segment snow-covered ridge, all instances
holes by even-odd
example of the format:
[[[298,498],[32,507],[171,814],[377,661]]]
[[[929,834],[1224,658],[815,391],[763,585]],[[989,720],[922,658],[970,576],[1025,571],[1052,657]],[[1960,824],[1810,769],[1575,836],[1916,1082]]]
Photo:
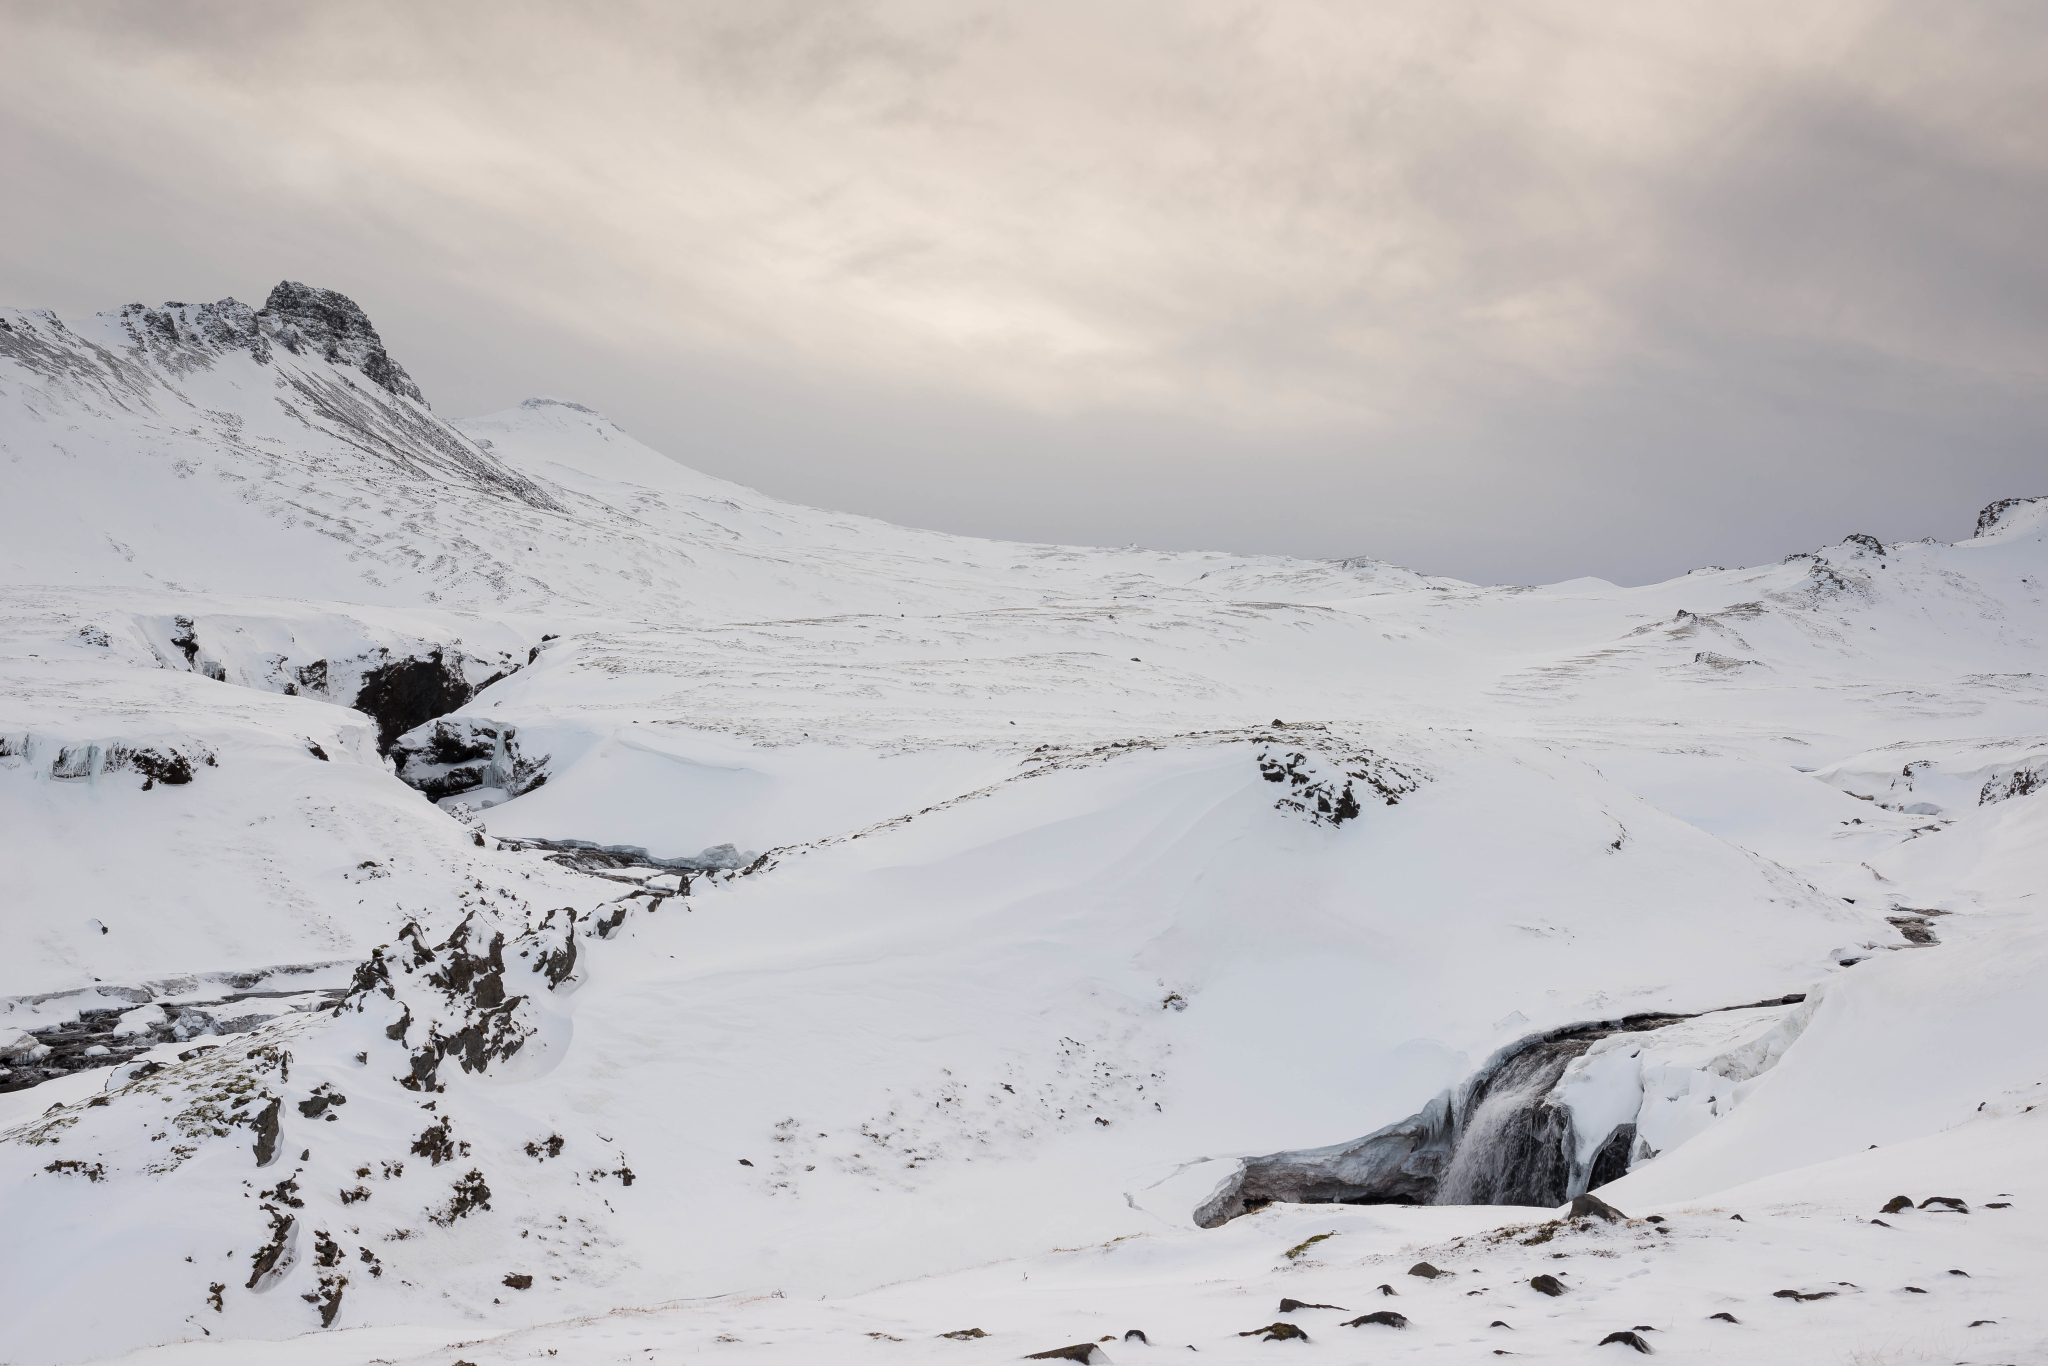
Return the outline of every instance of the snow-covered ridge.
[[[0,815],[11,882],[0,920],[0,1221],[16,1236],[8,1286],[39,1312],[0,1322],[0,1358],[55,1363],[205,1339],[229,1362],[314,1331],[341,1360],[582,1358],[624,1308],[686,1347],[779,1361],[1040,1351],[1145,1327],[1225,1362],[1275,1351],[1251,1336],[1283,1291],[1317,1351],[1376,1331],[1312,1307],[1387,1281],[1423,1359],[1464,1360],[1501,1318],[1521,1352],[1590,1350],[1619,1327],[1676,1352],[1844,1352],[1946,1333],[2013,1361],[2043,1337],[2032,1282],[2031,1096],[2048,1075],[2038,888],[2048,882],[2047,499],[2002,499],[1956,544],[1852,536],[1769,565],[1697,571],[1665,584],[1481,587],[1381,563],[992,543],[794,505],[672,463],[582,404],[551,398],[459,423],[434,415],[362,311],[338,295],[287,283],[266,301],[0,318],[0,495],[21,509],[0,556]],[[1634,1217],[1611,1224],[1502,1205],[1592,1189]],[[1909,1174],[1914,1211],[1860,1239]],[[1822,1248],[1836,1299],[1820,1299],[1819,1272],[1772,1249]]]

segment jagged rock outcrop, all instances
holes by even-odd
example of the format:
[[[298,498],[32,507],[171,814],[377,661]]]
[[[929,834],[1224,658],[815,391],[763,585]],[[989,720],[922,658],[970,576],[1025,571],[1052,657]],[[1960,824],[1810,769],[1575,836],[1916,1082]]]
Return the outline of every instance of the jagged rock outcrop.
[[[256,321],[266,325],[276,344],[296,354],[312,350],[330,362],[353,365],[385,390],[425,405],[426,401],[420,389],[401,366],[389,357],[373,324],[354,301],[336,291],[285,280],[274,287]]]

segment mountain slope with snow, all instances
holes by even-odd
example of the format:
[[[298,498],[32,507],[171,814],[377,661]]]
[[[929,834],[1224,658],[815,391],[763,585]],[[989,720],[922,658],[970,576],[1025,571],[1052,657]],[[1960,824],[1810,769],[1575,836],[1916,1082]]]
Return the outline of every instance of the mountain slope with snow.
[[[1311,1340],[1271,1349],[1252,1337],[1278,1297],[1403,1311],[1428,1361],[1511,1330],[1519,1355],[1578,1354],[1618,1328],[1699,1360],[1870,1350],[2016,1360],[2048,1340],[2022,1268],[2039,1266],[2027,1153],[2048,1063],[2036,888],[2048,884],[2047,498],[2003,500],[1956,544],[1850,538],[1779,563],[1638,586],[1476,587],[1375,562],[996,544],[794,506],[668,462],[586,407],[551,398],[454,424],[437,417],[361,311],[339,295],[285,283],[265,302],[0,316],[0,491],[25,517],[0,558],[0,808],[14,884],[0,994],[0,1184],[10,1287],[38,1309],[0,1325],[7,1361],[255,1359],[287,1336],[309,1360],[577,1357],[634,1322],[650,1362],[714,1346],[755,1361],[1020,1354],[1113,1335],[1096,1358],[1151,1352],[1117,1324],[1223,1359],[1354,1351],[1397,1329],[1293,1316]],[[1970,1205],[1867,1222],[1907,1176]],[[1584,1277],[1554,1302],[1526,1288],[1554,1244]],[[1589,1187],[1643,1222],[1550,1222]],[[1808,1262],[1776,1253],[1755,1220],[1795,1225]],[[1910,1248],[1978,1268],[1934,1287]],[[1402,1273],[1426,1258],[1472,1292]]]

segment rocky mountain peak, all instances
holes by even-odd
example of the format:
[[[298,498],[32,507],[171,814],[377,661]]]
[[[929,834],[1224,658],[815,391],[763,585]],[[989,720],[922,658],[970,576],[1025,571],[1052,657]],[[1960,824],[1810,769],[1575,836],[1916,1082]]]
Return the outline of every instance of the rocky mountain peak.
[[[309,351],[330,361],[353,365],[374,382],[392,393],[425,404],[421,389],[398,363],[390,358],[366,313],[352,300],[339,292],[285,280],[271,290],[261,314],[275,343],[298,355]]]

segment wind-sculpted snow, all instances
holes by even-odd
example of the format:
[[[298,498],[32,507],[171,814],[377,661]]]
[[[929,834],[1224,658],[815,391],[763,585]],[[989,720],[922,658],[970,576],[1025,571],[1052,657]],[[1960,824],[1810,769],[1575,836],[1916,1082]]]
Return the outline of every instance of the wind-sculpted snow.
[[[1526,1356],[1652,1347],[1696,1359],[1825,1360],[1933,1341],[1938,1361],[2038,1356],[2038,1086],[2048,1079],[2038,889],[2048,882],[2048,498],[2001,499],[1955,544],[1853,535],[1777,562],[1640,585],[1474,586],[1377,562],[977,542],[784,503],[669,462],[584,405],[549,398],[462,423],[436,416],[367,316],[341,295],[288,282],[264,304],[136,305],[84,321],[0,314],[0,493],[18,513],[0,550],[0,929],[0,1221],[12,1238],[0,1358],[58,1363],[204,1339],[224,1363],[276,1358],[278,1338],[327,1332],[337,1360],[497,1361],[718,1353],[766,1361],[1169,1349],[1226,1361],[1395,1340],[1425,1360],[1469,1360],[1475,1337]],[[1615,1210],[1504,1207],[1595,1192]]]

